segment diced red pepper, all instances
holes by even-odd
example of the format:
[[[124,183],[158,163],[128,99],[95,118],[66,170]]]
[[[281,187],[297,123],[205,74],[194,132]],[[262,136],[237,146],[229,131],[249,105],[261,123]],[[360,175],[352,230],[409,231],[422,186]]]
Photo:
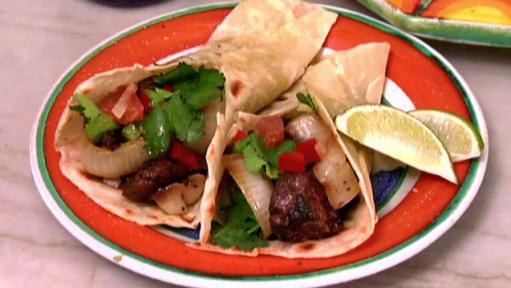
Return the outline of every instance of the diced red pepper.
[[[234,138],[234,142],[236,143],[243,140],[247,137],[248,137],[248,135],[245,131],[241,130],[239,130],[235,136]]]
[[[163,87],[163,89],[168,91],[169,92],[174,92],[174,88],[173,86],[169,84],[165,84]]]
[[[304,157],[306,165],[312,163],[322,160],[317,152],[316,147],[317,141],[314,139],[310,139],[305,141],[298,144],[296,150],[304,155]]]
[[[152,103],[150,98],[147,94],[147,90],[145,89],[141,89],[139,92],[140,97],[140,101],[142,104],[144,108],[144,113],[147,114],[152,111]]]
[[[205,169],[206,165],[203,157],[197,154],[192,151],[183,143],[179,141],[175,140],[172,143],[170,151],[170,158],[177,161],[181,163],[191,170],[198,170]]]
[[[280,117],[276,116],[269,116],[261,119],[258,123],[256,127],[256,131],[257,135],[264,139],[265,144],[270,148],[275,148],[284,141],[285,135],[285,130],[283,121]]]
[[[305,161],[304,156],[301,152],[293,151],[295,152],[290,152],[282,153],[279,158],[279,163],[278,168],[279,172],[305,172]]]

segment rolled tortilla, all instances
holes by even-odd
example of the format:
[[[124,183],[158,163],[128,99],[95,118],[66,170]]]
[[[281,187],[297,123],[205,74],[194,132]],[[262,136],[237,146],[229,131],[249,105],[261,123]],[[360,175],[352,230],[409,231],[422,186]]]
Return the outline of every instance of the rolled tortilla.
[[[206,156],[209,176],[207,180],[204,194],[202,198],[200,211],[201,221],[200,242],[207,242],[211,232],[211,225],[215,209],[215,198],[223,171],[221,160],[228,139],[226,134],[234,122],[235,113],[239,111],[256,112],[271,102],[292,85],[303,73],[308,63],[312,60],[319,50],[337,16],[321,8],[316,9],[289,22],[278,28],[275,33],[266,32],[246,37],[230,38],[219,41],[231,48],[225,48],[230,52],[223,54],[214,53],[196,54],[189,58],[190,63],[216,63],[220,65],[215,67],[223,72],[227,79],[226,88],[226,112],[217,116],[218,126],[207,152]],[[218,49],[223,46],[217,43],[205,49]]]
[[[357,177],[360,190],[360,199],[356,206],[343,222],[344,229],[336,235],[325,239],[293,243],[281,241],[270,241],[268,248],[257,248],[250,252],[243,252],[235,248],[226,249],[209,243],[192,246],[201,249],[228,254],[252,256],[263,255],[271,255],[289,258],[311,258],[330,257],[342,254],[358,246],[369,238],[373,234],[377,219],[372,188],[370,180],[370,153],[349,139],[338,134],[333,118],[352,106],[368,103],[380,103],[385,79],[385,72],[390,46],[386,43],[372,43],[358,46],[350,50],[337,52],[307,69],[303,77],[303,81],[298,81],[291,93],[285,94],[263,111],[265,115],[274,115],[283,116],[287,113],[291,113],[299,104],[290,100],[298,92],[308,92],[315,101],[318,114],[334,136],[337,143],[343,149],[354,172]],[[234,137],[236,130],[242,127],[253,127],[262,116],[256,115],[250,115],[240,112],[239,120],[229,133],[230,137]]]
[[[226,79],[224,101],[216,113],[208,113],[208,122],[215,121],[217,125],[208,125],[212,131],[205,131],[206,137],[211,137],[210,141],[206,140],[206,160],[208,167],[208,174],[199,212],[193,207],[189,207],[195,221],[184,223],[180,216],[164,214],[154,204],[151,208],[162,213],[158,219],[148,219],[149,212],[145,209],[128,209],[133,213],[126,213],[126,205],[142,205],[123,198],[121,190],[112,188],[89,176],[93,175],[106,178],[116,178],[136,171],[151,157],[144,148],[145,140],[130,141],[113,151],[97,147],[87,140],[83,129],[84,121],[82,117],[67,108],[60,120],[56,135],[55,147],[62,154],[60,166],[65,176],[99,205],[122,218],[144,225],[166,224],[177,227],[196,227],[198,223],[197,219],[200,213],[201,233],[201,240],[205,241],[210,230],[211,220],[205,212],[215,208],[211,200],[217,188],[223,171],[221,159],[226,142],[226,134],[233,121],[235,112],[240,110],[244,111],[255,112],[271,102],[301,76],[308,64],[319,50],[337,16],[317,6],[299,1],[271,0],[267,4],[280,3],[274,12],[283,20],[277,24],[266,24],[273,20],[268,17],[261,19],[261,28],[270,27],[274,30],[259,31],[247,28],[251,25],[242,25],[242,29],[234,28],[238,23],[228,16],[225,22],[218,27],[219,31],[236,31],[236,35],[231,35],[227,32],[222,32],[223,36],[213,36],[211,40],[196,53],[177,59],[169,64],[144,67],[137,64],[132,67],[122,68],[98,74],[78,86],[75,93],[84,95],[96,103],[120,87],[175,69],[180,61],[196,67],[204,67],[217,69],[223,73]],[[232,12],[239,16],[257,10],[261,2],[257,0],[247,0],[238,5]],[[111,161],[125,161],[123,165],[124,169],[112,168]],[[292,9],[300,7],[299,13]],[[130,157],[120,157],[128,153]]]
[[[360,191],[359,200],[355,207],[349,211],[343,222],[343,229],[335,236],[319,240],[313,240],[296,243],[275,240],[269,242],[269,247],[263,248],[257,248],[249,252],[244,252],[234,247],[226,249],[209,243],[192,244],[193,248],[233,255],[255,256],[260,255],[271,255],[289,258],[313,258],[330,257],[342,254],[356,247],[368,239],[373,232],[376,221],[372,191],[366,163],[363,158],[359,158],[359,154],[352,150],[340,140],[333,122],[324,106],[318,99],[314,99],[318,109],[318,115],[326,126],[334,141],[341,147],[351,161],[343,164],[349,166],[357,176],[358,182],[355,178],[356,191]],[[280,104],[285,103],[287,105],[270,105],[275,109],[264,109],[264,115],[256,115],[240,112],[236,122],[229,134],[233,138],[235,128],[252,129],[263,116],[275,115],[283,117],[287,115],[295,115],[297,106],[285,98],[280,100]],[[224,157],[225,164],[247,199],[251,199],[251,193],[245,189],[244,183],[238,183],[243,176],[239,171],[239,160],[233,155],[228,155]],[[339,178],[339,186],[343,180]],[[265,222],[264,227],[269,226]]]

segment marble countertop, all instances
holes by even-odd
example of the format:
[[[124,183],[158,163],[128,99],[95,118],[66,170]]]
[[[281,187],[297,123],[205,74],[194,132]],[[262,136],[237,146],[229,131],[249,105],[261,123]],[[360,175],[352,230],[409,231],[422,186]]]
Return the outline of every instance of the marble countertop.
[[[31,175],[29,164],[29,137],[36,114],[47,92],[63,71],[83,53],[104,39],[118,31],[145,19],[173,10],[210,1],[148,1],[152,4],[141,7],[114,7],[102,4],[107,1],[75,0],[2,0],[0,4],[0,62],[3,71],[0,75],[1,94],[0,99],[0,265],[0,287],[170,287],[163,283],[143,277],[118,266],[97,255],[76,240],[56,221],[39,196]],[[490,137],[490,159],[486,177],[478,195],[468,211],[454,227],[436,242],[417,256],[393,268],[373,276],[347,284],[348,287],[511,287],[511,223],[509,181],[511,177],[511,150],[508,145],[511,141],[511,50],[467,46],[427,41],[453,63],[471,87],[486,114]],[[324,2],[372,14],[354,1],[323,1]]]

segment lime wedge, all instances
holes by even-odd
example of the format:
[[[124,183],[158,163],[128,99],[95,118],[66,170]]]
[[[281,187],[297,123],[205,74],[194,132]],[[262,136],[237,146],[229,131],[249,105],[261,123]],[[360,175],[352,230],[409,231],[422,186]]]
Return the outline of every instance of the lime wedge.
[[[446,148],[453,162],[456,162],[478,157],[480,156],[484,146],[482,138],[476,128],[471,123],[460,117],[451,113],[435,110],[418,110],[408,113],[418,119],[434,132]]]
[[[386,106],[372,105],[364,105],[362,106],[357,106],[336,117],[336,125],[338,130],[361,144],[393,158],[422,171],[440,176],[453,183],[457,184],[457,178],[455,173],[448,153],[442,143],[434,133],[425,125],[417,119],[400,110]]]

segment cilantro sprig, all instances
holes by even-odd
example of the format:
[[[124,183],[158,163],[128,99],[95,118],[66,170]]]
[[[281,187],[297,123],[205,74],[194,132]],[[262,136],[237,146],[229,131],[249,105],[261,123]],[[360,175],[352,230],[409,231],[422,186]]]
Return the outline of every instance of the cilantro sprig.
[[[197,71],[192,67],[189,65],[185,63],[180,63],[177,68],[164,74],[154,77],[155,84],[156,83],[161,85],[166,84],[174,84],[180,81],[189,79],[194,77],[197,75]]]
[[[307,93],[305,93],[299,92],[297,95],[298,100],[302,103],[306,105],[311,108],[311,110],[315,113],[317,113],[317,108],[316,104],[311,96]]]
[[[173,96],[174,96],[174,93],[168,91],[157,87],[152,90],[148,89],[147,92],[148,97],[151,99],[151,107],[158,107]]]
[[[104,134],[110,131],[118,129],[119,125],[106,113],[99,109],[94,102],[85,96],[80,94],[75,94],[74,98],[78,103],[78,105],[69,107],[70,109],[79,113],[86,119],[85,129],[85,133],[88,139],[89,139],[95,143],[98,143],[103,138]]]
[[[168,150],[171,142],[163,143],[164,140],[170,139],[174,136],[181,141],[189,143],[197,141],[204,135],[205,119],[204,113],[200,110],[214,101],[222,98],[225,78],[219,71],[202,67],[197,70],[182,62],[176,69],[167,73],[154,78],[155,83],[162,85],[170,84],[174,87],[174,91],[170,92],[164,89],[158,88],[147,90],[147,94],[151,100],[152,104],[153,110],[144,121],[144,127],[150,153],[156,155],[160,155]],[[147,128],[155,133],[147,133]],[[159,114],[165,115],[165,117],[160,116]],[[164,139],[157,139],[162,136]]]
[[[243,155],[245,164],[248,170],[252,172],[261,172],[271,179],[275,179],[279,178],[278,165],[279,158],[282,153],[296,151],[297,141],[293,140],[287,140],[285,141],[277,147],[273,149],[268,148],[265,143],[264,140],[255,133],[252,133],[243,140],[237,143],[234,147],[235,152]]]
[[[214,226],[213,233],[213,243],[225,248],[236,247],[242,251],[250,251],[258,247],[268,247],[269,243],[261,237],[261,232],[260,227],[254,214],[241,191],[237,188],[232,190],[232,200],[230,204],[225,210],[226,220],[224,225],[219,224]],[[228,191],[221,191],[221,193],[228,193]]]

